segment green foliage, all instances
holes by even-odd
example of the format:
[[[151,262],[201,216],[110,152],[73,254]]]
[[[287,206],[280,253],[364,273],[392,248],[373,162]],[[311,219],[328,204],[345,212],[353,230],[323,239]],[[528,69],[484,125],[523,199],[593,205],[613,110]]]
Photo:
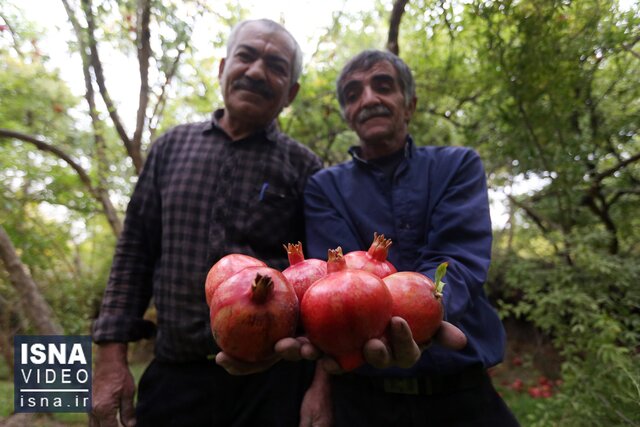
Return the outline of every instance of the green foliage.
[[[68,87],[62,82],[57,72],[47,71],[41,62],[28,63],[0,52],[0,98],[0,126],[20,131],[27,130],[36,135],[44,135],[66,139],[70,127],[73,121],[67,112],[77,104],[78,100],[70,94]]]
[[[625,425],[629,420],[640,421],[640,390],[638,386],[640,367],[636,346],[640,339],[640,290],[637,285],[640,269],[635,260],[618,256],[596,253],[588,240],[577,235],[571,245],[576,248],[572,266],[568,265],[563,258],[542,255],[528,260],[513,254],[493,268],[502,272],[507,287],[500,308],[503,315],[528,319],[552,337],[554,345],[563,357],[562,374],[564,383],[558,398],[550,402],[543,418],[533,425]],[[516,293],[520,299],[513,298]]]
[[[495,230],[493,263],[487,289],[503,315],[532,323],[549,338],[562,357],[562,384],[554,398],[522,402],[518,415],[524,426],[640,425],[640,363],[636,344],[640,341],[640,270],[636,261],[640,255],[640,134],[640,15],[637,1],[625,9],[615,0],[445,1],[409,1],[400,28],[400,56],[411,66],[417,83],[418,107],[409,129],[419,145],[462,145],[476,148],[483,158],[492,189],[507,196],[510,222]],[[115,238],[97,201],[67,163],[22,141],[0,139],[0,220],[68,333],[86,333],[106,281]],[[52,70],[38,44],[42,35],[12,2],[0,5],[0,16],[11,22],[12,36],[0,32],[0,127],[27,133],[64,150],[87,171],[93,185],[106,189],[120,212],[124,211],[136,174],[104,107],[99,105],[99,120],[105,129],[98,136],[88,121],[86,103],[73,95],[57,70]],[[200,1],[152,1],[149,129],[143,135],[143,150],[160,133],[179,122],[208,119],[212,109],[222,104],[216,77],[229,28],[248,13],[237,3],[214,7]],[[297,100],[279,117],[282,129],[314,150],[330,165],[347,159],[347,148],[358,140],[343,122],[335,95],[335,78],[346,60],[364,48],[385,48],[391,2],[385,0],[355,15],[336,11],[306,63]],[[99,49],[134,61],[137,55],[135,40],[136,1],[93,1]],[[0,304],[18,308],[19,299],[3,271],[0,275]],[[0,319],[6,330],[28,332],[30,327],[14,310]],[[206,33],[212,47],[198,49],[193,41]],[[104,147],[98,146],[96,136],[104,137]],[[77,51],[78,40],[67,41]],[[543,183],[529,188],[529,180]]]
[[[349,58],[366,48],[377,48],[381,50],[384,46],[386,21],[384,15],[385,11],[378,5],[377,10],[351,15],[343,12],[334,14],[332,24],[320,38],[300,82],[301,88],[295,102],[280,118],[283,129],[300,141],[306,144],[324,159],[326,164],[334,164],[347,159],[347,149],[352,145],[357,144],[357,139],[344,123],[336,97],[335,81],[341,68]]]

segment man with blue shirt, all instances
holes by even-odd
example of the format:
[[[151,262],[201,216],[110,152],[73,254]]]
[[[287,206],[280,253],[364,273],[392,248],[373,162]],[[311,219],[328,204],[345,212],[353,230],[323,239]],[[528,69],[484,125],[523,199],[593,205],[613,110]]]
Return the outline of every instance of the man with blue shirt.
[[[517,421],[493,387],[485,369],[502,362],[505,344],[505,333],[499,317],[488,301],[483,288],[490,262],[492,235],[485,173],[479,155],[468,148],[434,146],[418,147],[408,132],[408,125],[416,106],[415,84],[408,66],[392,53],[368,50],[351,59],[343,69],[337,81],[338,98],[344,118],[359,137],[360,144],[350,150],[351,161],[320,171],[309,180],[305,191],[306,247],[310,257],[325,257],[327,249],[342,246],[344,252],[367,249],[375,231],[394,241],[388,257],[399,271],[417,271],[433,279],[437,266],[444,261],[449,262],[444,293],[445,319],[465,332],[467,343],[460,351],[435,344],[423,350],[418,348],[405,321],[397,316],[392,319],[390,344],[381,340],[371,340],[364,349],[368,365],[353,372],[329,377],[335,426],[518,426]],[[331,371],[331,360],[324,365]]]

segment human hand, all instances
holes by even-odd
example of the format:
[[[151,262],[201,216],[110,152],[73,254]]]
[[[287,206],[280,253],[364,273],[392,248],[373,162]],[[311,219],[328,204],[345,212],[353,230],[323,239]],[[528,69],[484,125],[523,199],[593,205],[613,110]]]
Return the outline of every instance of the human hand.
[[[121,425],[126,427],[135,426],[135,411],[133,403],[133,399],[135,392],[135,382],[129,369],[126,356],[127,346],[123,343],[109,343],[98,346],[92,386],[92,401],[93,407],[89,419],[89,427],[117,427]],[[118,412],[119,414],[120,423],[118,423]]]
[[[460,350],[466,346],[467,338],[460,329],[448,322],[444,321],[430,342],[420,345],[415,342],[408,324],[405,320],[396,316],[391,319],[387,334],[383,337],[371,339],[364,344],[363,355],[366,362],[376,368],[382,369],[392,367],[408,368],[414,365],[419,359],[423,350],[428,348],[433,342],[453,350]],[[336,360],[329,357],[324,357],[318,362],[329,374],[339,374],[344,372]]]
[[[282,358],[289,361],[308,360],[316,360],[323,354],[320,350],[310,342],[308,338],[304,336],[299,336],[294,338],[293,337],[285,338],[277,342],[275,347],[276,353],[280,354]]]
[[[264,371],[268,369],[280,360],[295,361],[304,360],[316,360],[320,355],[319,350],[308,341],[307,337],[289,337],[279,340],[274,347],[275,354],[266,360],[258,362],[247,362],[239,360],[222,351],[216,354],[215,361],[229,373],[233,375],[246,375]]]
[[[432,339],[432,342],[440,345],[446,348],[458,351],[463,349],[467,344],[467,338],[464,332],[449,322],[443,321],[440,327]]]
[[[460,329],[444,320],[432,340],[422,345],[418,345],[414,340],[408,323],[400,317],[395,316],[391,319],[387,337],[369,340],[365,345],[363,352],[366,362],[377,368],[385,368],[393,366],[403,368],[408,368],[414,365],[419,359],[423,350],[429,347],[433,342],[453,350],[460,350],[466,346],[467,340],[465,335]]]
[[[316,366],[315,375],[311,385],[304,395],[300,411],[300,422],[299,427],[330,427],[333,423],[333,416],[331,398],[331,392],[329,378],[327,372],[319,366]]]

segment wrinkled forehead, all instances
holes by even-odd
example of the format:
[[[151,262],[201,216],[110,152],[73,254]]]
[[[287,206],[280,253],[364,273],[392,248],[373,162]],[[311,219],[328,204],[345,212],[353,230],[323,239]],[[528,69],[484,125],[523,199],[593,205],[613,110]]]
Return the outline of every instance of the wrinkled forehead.
[[[289,60],[293,57],[295,50],[295,42],[290,34],[280,27],[263,22],[258,21],[247,23],[239,29],[232,42],[232,45],[228,46],[229,52],[233,52],[240,46],[259,47],[265,44],[269,44],[272,50],[278,51]]]
[[[364,62],[345,72],[340,82],[340,87],[343,88],[353,82],[361,82],[372,78],[384,76],[389,76],[396,80],[398,79],[398,73],[394,66],[389,61],[382,59],[378,59],[380,60]]]

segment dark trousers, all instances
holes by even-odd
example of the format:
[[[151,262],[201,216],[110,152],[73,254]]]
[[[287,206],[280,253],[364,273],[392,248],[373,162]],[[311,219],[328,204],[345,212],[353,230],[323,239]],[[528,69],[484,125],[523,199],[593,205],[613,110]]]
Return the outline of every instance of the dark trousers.
[[[426,386],[415,387],[411,383],[408,387],[392,382],[388,383],[352,374],[332,378],[332,398],[334,409],[335,427],[477,427],[518,427],[519,423],[494,388],[488,374],[483,370],[473,381],[463,380],[450,381],[445,377]],[[455,381],[459,381],[460,387],[455,386]],[[385,388],[393,390],[387,392]]]
[[[231,427],[296,427],[299,423],[299,414],[302,398],[313,376],[313,365],[308,362],[280,362],[265,372],[246,376],[231,376],[213,361],[189,363],[165,363],[154,360],[145,371],[140,381],[136,409],[137,427],[151,426],[194,427],[218,426]]]

